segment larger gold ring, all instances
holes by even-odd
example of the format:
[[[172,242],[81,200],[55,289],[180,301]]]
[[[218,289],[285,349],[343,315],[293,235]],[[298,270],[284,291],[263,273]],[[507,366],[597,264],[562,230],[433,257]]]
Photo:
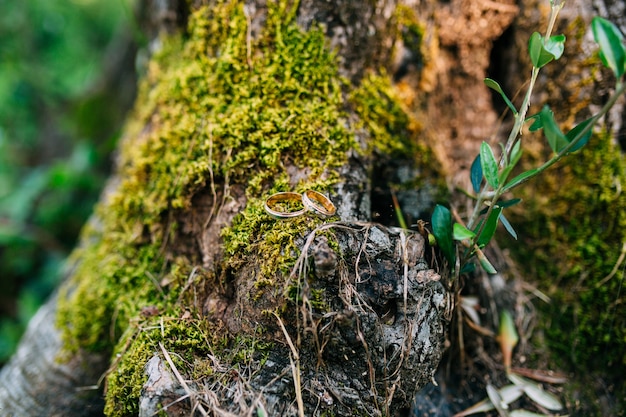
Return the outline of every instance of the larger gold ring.
[[[302,201],[305,208],[314,212],[321,217],[330,217],[336,214],[336,208],[329,198],[322,194],[318,192],[311,190],[306,190],[302,195]]]
[[[268,214],[277,219],[285,219],[299,216],[305,213],[307,209],[306,207],[292,211],[284,211],[278,210],[277,204],[282,203],[299,203],[304,206],[301,194],[292,192],[279,192],[268,197],[265,202],[264,208]]]

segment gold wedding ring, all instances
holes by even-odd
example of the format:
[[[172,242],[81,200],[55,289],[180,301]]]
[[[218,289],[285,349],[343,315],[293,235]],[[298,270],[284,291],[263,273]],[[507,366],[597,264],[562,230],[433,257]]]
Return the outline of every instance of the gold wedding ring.
[[[313,212],[319,216],[324,218],[333,216],[336,212],[336,208],[329,198],[318,192],[312,190],[308,190],[301,194],[292,192],[280,192],[272,195],[265,200],[264,209],[268,214],[277,219],[284,219],[293,218],[301,215],[308,211]]]
[[[322,194],[318,192],[311,190],[306,190],[302,195],[302,201],[305,208],[314,212],[321,217],[329,217],[333,216],[336,212],[336,208],[329,198]]]
[[[273,217],[279,219],[285,219],[300,216],[306,212],[306,207],[292,211],[286,211],[278,210],[278,206],[282,205],[287,206],[303,205],[302,200],[302,194],[291,192],[279,192],[268,197],[265,202],[264,207],[267,213]]]

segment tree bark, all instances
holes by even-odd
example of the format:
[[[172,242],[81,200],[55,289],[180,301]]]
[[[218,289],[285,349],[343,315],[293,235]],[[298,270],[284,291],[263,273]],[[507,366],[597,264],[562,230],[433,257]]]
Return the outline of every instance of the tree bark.
[[[56,300],[54,296],[33,317],[17,351],[9,363],[2,370],[0,387],[1,411],[4,416],[93,416],[102,415],[103,400],[94,387],[107,365],[108,356],[99,354],[83,354],[75,355],[66,361],[58,361],[63,351],[63,346],[58,329],[55,325]]]
[[[534,1],[391,1],[367,2],[303,0],[297,3],[255,1],[195,2],[143,2],[155,57],[148,65],[142,92],[119,149],[118,167],[87,230],[65,287],[33,320],[17,354],[0,374],[0,411],[11,416],[86,416],[102,414],[102,393],[107,415],[333,415],[408,415],[416,393],[433,379],[444,351],[455,297],[447,266],[424,232],[394,228],[393,199],[397,197],[412,221],[427,219],[444,181],[451,188],[468,185],[468,171],[482,141],[493,132],[499,109],[482,80],[496,67],[512,91],[522,83],[515,75],[525,60],[500,61],[492,46],[513,23],[514,39],[508,46],[516,57],[526,53],[515,43],[540,26],[546,8]],[[276,191],[302,191],[312,187],[330,196],[338,211],[332,220],[304,216],[291,220],[275,220],[262,210],[265,199]],[[581,1],[566,18],[589,17],[591,5]],[[420,182],[421,191],[408,187]],[[323,33],[322,49],[316,33]]]

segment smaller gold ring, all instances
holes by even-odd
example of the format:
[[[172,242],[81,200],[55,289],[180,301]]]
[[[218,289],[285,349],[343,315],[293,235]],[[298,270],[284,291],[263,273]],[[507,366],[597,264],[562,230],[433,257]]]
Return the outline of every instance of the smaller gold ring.
[[[336,214],[336,208],[329,198],[322,194],[318,192],[311,190],[306,190],[302,195],[302,201],[305,208],[314,212],[322,217],[330,217]]]
[[[292,202],[296,203],[298,202],[302,203],[302,194],[291,192],[280,192],[270,196],[265,200],[264,207],[265,211],[273,217],[277,219],[282,219],[293,218],[302,215],[307,211],[306,207],[295,211],[280,211],[276,209],[276,204],[282,202]]]

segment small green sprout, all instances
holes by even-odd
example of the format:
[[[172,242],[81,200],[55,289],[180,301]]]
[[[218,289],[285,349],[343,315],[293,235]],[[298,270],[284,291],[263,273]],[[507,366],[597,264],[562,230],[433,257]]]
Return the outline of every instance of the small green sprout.
[[[517,345],[519,338],[512,315],[508,311],[504,310],[500,316],[500,324],[498,336],[496,338],[500,345],[503,356],[503,361],[507,374],[510,372],[513,348]]]

